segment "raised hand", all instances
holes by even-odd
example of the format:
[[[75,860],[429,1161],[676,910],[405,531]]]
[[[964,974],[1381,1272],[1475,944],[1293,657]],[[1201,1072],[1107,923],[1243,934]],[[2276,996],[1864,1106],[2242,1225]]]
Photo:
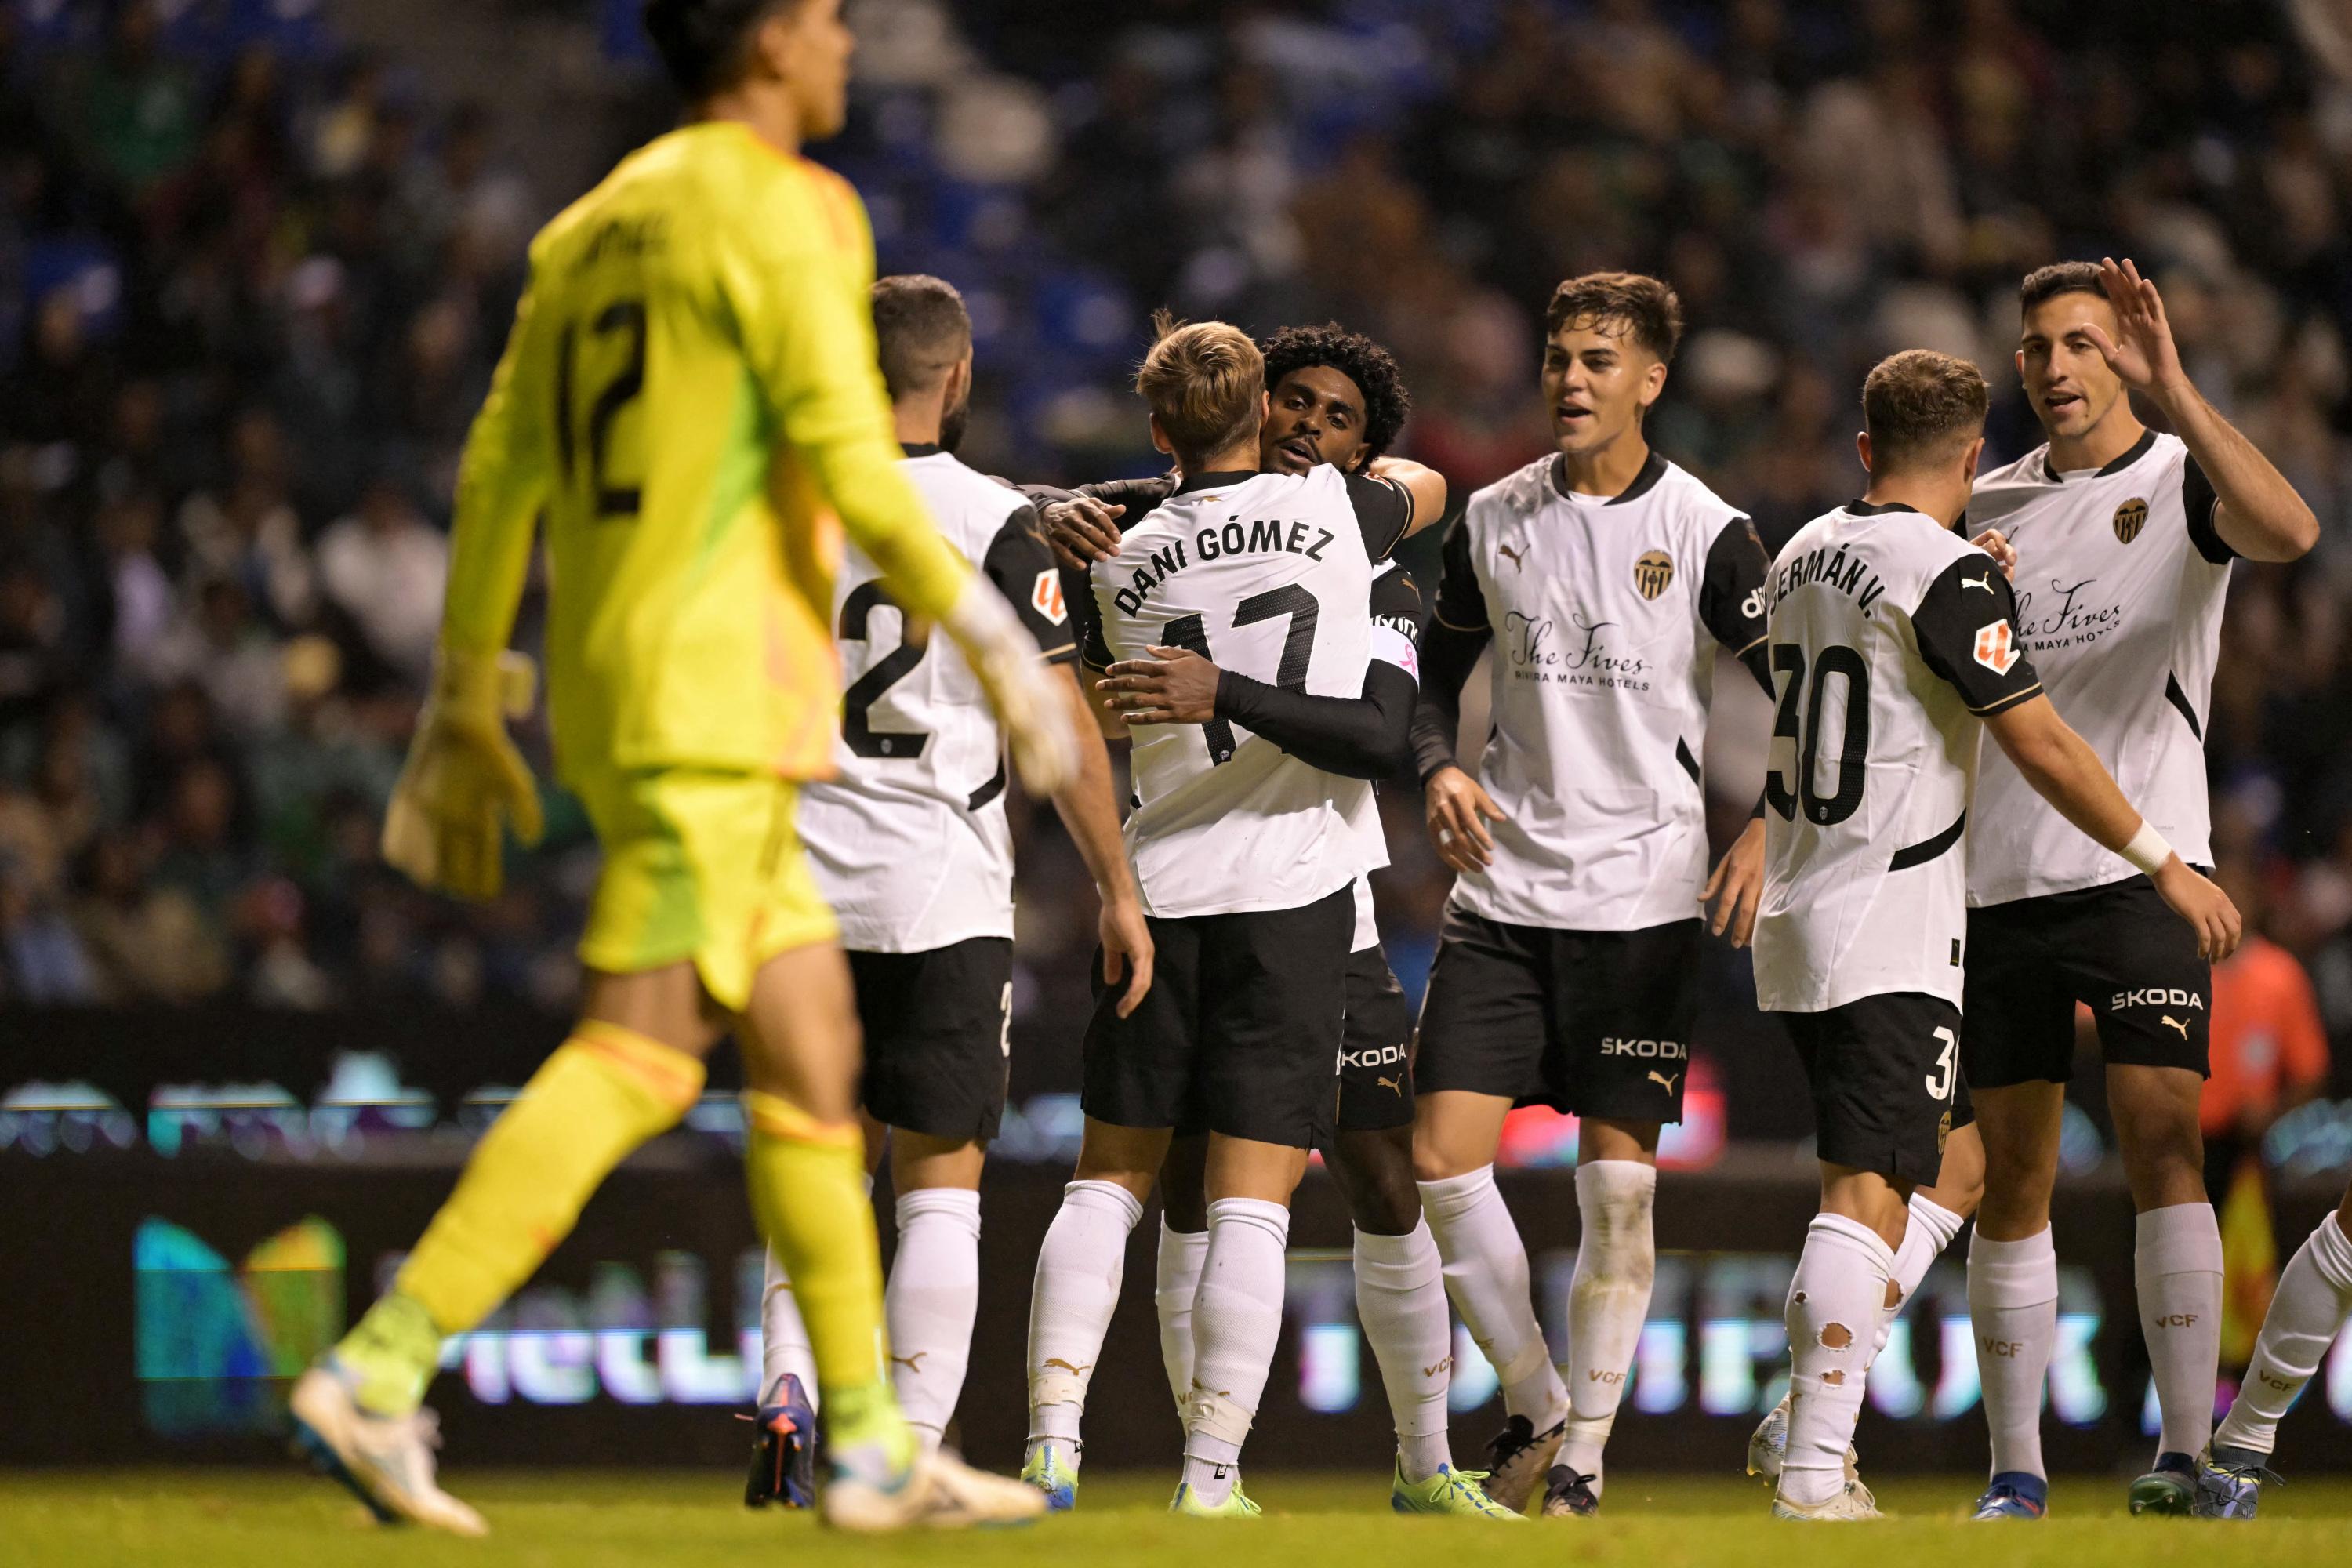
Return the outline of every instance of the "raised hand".
[[[2143,278],[2129,257],[2119,263],[2110,257],[2101,263],[2100,280],[2118,322],[2113,338],[2096,323],[2084,323],[2083,330],[2112,370],[2132,390],[2154,395],[2187,382],[2161,299],[2154,283]]]

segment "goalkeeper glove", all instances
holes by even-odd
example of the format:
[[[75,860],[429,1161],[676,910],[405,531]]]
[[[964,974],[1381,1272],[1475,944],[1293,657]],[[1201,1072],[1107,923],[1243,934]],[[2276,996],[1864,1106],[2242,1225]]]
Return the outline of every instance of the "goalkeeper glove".
[[[941,623],[978,677],[1008,738],[1013,759],[1025,789],[1034,796],[1051,797],[1076,777],[1079,756],[1065,696],[1051,683],[1035,641],[996,590],[983,577],[969,576]]]
[[[502,884],[502,820],[510,821],[518,839],[535,845],[543,828],[540,799],[530,772],[507,732],[506,720],[528,714],[533,700],[534,671],[529,658],[517,652],[486,656],[443,648],[436,656],[434,685],[389,805],[380,846],[383,858],[422,886],[479,900],[495,897]]]

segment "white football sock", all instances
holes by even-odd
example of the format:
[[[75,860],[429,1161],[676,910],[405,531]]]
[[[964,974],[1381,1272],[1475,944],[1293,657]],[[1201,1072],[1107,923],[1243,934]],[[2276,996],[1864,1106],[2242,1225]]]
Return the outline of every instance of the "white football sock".
[[[768,1250],[761,1305],[762,1360],[761,1405],[773,1404],[781,1380],[787,1373],[798,1376],[813,1408],[819,1398],[813,1348],[788,1278],[774,1250]]]
[[[1496,1183],[1491,1164],[1458,1176],[1418,1184],[1426,1219],[1441,1254],[1446,1291],[1477,1344],[1495,1367],[1510,1414],[1527,1415],[1539,1435],[1563,1421],[1568,1412],[1568,1390],[1552,1363],[1531,1302],[1529,1265],[1522,1241]]]
[[[1129,1235],[1142,1215],[1141,1202],[1114,1183],[1081,1179],[1066,1184],[1062,1204],[1042,1243],[1034,1285],[1027,1353],[1030,1394],[1029,1450],[1046,1439],[1062,1443],[1070,1466],[1076,1468],[1086,1391],[1120,1293]]]
[[[2011,1242],[1991,1240],[1979,1229],[1972,1238],[1968,1263],[1968,1293],[1978,1352],[1979,1374],[1990,1441],[1990,1474],[2022,1473],[2045,1479],[2040,1426],[2046,1376],[2057,1333],[2058,1266],[2051,1230],[2047,1226],[2032,1237]]]
[[[1885,1347],[1894,1321],[1907,1306],[1927,1272],[1966,1223],[1966,1217],[1934,1203],[1922,1193],[1915,1192],[1908,1204],[1908,1221],[1903,1243],[1896,1252],[1892,1279],[1899,1296],[1894,1307],[1882,1313],[1875,1335],[1872,1359]]]
[[[886,1289],[885,1304],[894,1387],[904,1412],[929,1450],[936,1451],[955,1412],[967,1371],[979,1287],[980,1194],[977,1191],[942,1186],[900,1193],[896,1201],[898,1244]]]
[[[2214,1448],[2233,1447],[2268,1456],[2274,1448],[2277,1424],[2306,1383],[2316,1373],[2328,1348],[2352,1311],[2352,1237],[2347,1237],[2336,1213],[2326,1216],[2292,1258],[2281,1277],[2240,1393],[2211,1438]]]
[[[1895,1253],[1870,1227],[1844,1216],[1821,1214],[1811,1222],[1788,1298],[1785,1319],[1791,1353],[1790,1415],[1779,1496],[1794,1504],[1818,1504],[1836,1497],[1844,1485],[1844,1465],[1863,1402],[1873,1327],[1882,1311]]]
[[[1381,1373],[1398,1438],[1400,1462],[1407,1482],[1421,1482],[1450,1462],[1448,1396],[1452,1331],[1439,1253],[1425,1221],[1402,1237],[1353,1231],[1353,1253],[1356,1300],[1360,1321]]]
[[[1155,1300],[1163,1364],[1173,1400],[1181,1415],[1191,1384],[1194,1356],[1192,1321],[1199,1284],[1208,1248],[1208,1232],[1179,1232],[1169,1227],[1164,1217],[1158,1247]]]
[[[2138,1215],[2134,1272],[2139,1313],[2161,1412],[2160,1451],[2198,1455],[2210,1436],[2218,1367],[2221,1314],[2222,1252],[2215,1213],[2208,1202],[2162,1207]]]
[[[1657,1175],[1655,1168],[1640,1161],[1595,1161],[1579,1165],[1575,1177],[1582,1230],[1571,1287],[1567,1374],[1571,1406],[1558,1462],[1591,1478],[1591,1489],[1597,1498],[1603,1491],[1602,1455],[1635,1353],[1651,1297],[1655,1262],[1653,1214]]]
[[[1183,1478],[1202,1502],[1223,1503],[1236,1480],[1242,1447],[1259,1405],[1281,1334],[1289,1212],[1285,1205],[1264,1200],[1224,1197],[1208,1205],[1209,1244],[1196,1303],[1193,1328],[1195,1356],[1192,1392],[1186,1405]]]

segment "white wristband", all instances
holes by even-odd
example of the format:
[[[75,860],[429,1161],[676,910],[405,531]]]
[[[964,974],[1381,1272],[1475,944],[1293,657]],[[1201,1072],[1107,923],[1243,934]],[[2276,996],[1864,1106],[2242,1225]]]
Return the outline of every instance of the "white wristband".
[[[2119,853],[2140,872],[2152,876],[2167,863],[2173,854],[2172,847],[2151,823],[2144,819],[2139,828]]]

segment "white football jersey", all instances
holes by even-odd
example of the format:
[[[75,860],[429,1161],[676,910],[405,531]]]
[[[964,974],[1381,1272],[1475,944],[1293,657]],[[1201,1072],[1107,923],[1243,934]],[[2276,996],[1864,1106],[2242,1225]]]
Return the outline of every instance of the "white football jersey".
[[[976,937],[1013,935],[1013,852],[1002,796],[1007,781],[1001,729],[972,671],[950,638],[922,629],[910,640],[904,614],[888,596],[871,561],[850,545],[835,577],[834,620],[844,684],[841,729],[835,750],[837,777],[803,786],[795,819],[821,889],[840,920],[845,947],[886,953],[924,952]],[[1030,530],[1027,499],[937,450],[919,447],[901,464],[946,539],[1012,601],[1051,661],[1070,662],[1077,651],[1058,574],[1046,547]]]
[[[1151,645],[1184,646],[1238,673],[1309,695],[1360,698],[1371,647],[1370,566],[1347,479],[1326,465],[1302,476],[1265,473],[1195,475],[1125,533],[1119,553],[1089,570],[1096,613],[1086,658],[1095,666],[1146,657]],[[1129,759],[1135,800],[1124,833],[1146,912],[1164,919],[1305,906],[1339,890],[1386,859],[1371,784],[1317,770],[1242,727],[1220,719],[1205,724],[1138,726]]]
[[[2099,471],[2061,475],[2049,468],[2046,447],[1978,479],[1967,526],[2000,528],[2017,548],[2018,630],[2054,702],[2105,763],[2125,795],[2188,863],[2210,865],[2210,820],[2203,741],[2232,552],[2213,527],[2215,492],[2178,437],[2152,433]],[[1969,844],[1969,902],[1983,905],[2117,882],[2137,874],[2126,861],[2074,829],[2030,787],[2012,763],[1995,749],[1982,762],[1978,823]]]
[[[1465,910],[1496,921],[1557,929],[1626,931],[1693,918],[1706,873],[1706,800],[1699,773],[1717,644],[1744,654],[1764,637],[1763,552],[1748,520],[1686,472],[1654,453],[1639,479],[1614,499],[1573,494],[1557,479],[1558,458],[1538,460],[1475,494],[1448,535],[1434,616],[1453,628],[1491,631],[1491,732],[1478,763],[1478,781],[1501,809],[1491,867],[1459,877],[1452,899]]]
[[[1777,713],[1768,762],[1766,881],[1753,942],[1759,1003],[1766,1011],[1821,1012],[1874,994],[1922,993],[1960,1003],[1967,915],[1964,850],[1981,717],[2032,698],[2041,688],[2013,629],[2011,590],[1992,559],[1919,511],[1853,502],[1805,525],[1776,559],[1767,586]]]

